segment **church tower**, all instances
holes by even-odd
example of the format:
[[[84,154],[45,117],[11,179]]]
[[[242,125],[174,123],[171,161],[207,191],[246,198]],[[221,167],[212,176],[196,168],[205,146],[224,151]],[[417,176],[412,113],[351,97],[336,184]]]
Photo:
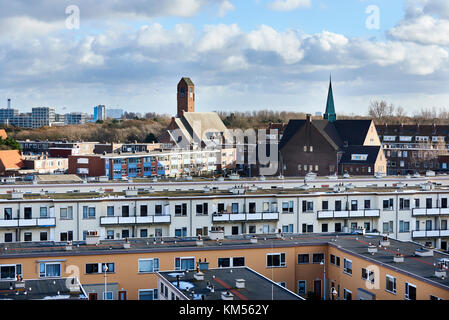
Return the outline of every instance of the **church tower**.
[[[335,121],[336,121],[336,116],[334,104],[333,94],[332,90],[331,77],[329,87],[327,101],[326,106],[326,110],[323,116],[323,119],[325,119],[329,121],[331,123]]]
[[[194,85],[190,78],[184,77],[179,81],[177,88],[177,117],[180,118],[184,112],[194,112],[194,102],[195,100]]]

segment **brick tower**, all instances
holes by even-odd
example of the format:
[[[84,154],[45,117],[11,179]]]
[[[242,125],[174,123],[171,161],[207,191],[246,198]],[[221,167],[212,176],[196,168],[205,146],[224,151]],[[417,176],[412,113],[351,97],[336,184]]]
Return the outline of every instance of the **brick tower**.
[[[190,78],[184,77],[179,81],[177,88],[177,117],[181,117],[184,112],[194,112],[194,102],[195,100],[194,85]]]

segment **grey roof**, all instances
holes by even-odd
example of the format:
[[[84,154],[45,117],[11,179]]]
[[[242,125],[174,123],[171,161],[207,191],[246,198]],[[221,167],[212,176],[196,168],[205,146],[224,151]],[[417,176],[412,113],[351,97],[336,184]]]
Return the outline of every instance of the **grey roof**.
[[[182,81],[186,81],[184,82],[189,86],[194,86],[194,84],[190,78],[188,77],[184,77],[182,78],[181,78],[180,82]]]
[[[194,138],[204,140],[206,133],[211,132],[218,132],[222,133],[227,139],[231,139],[230,133],[216,112],[184,112],[183,116],[179,119],[175,119],[176,123],[184,135],[185,135],[194,142],[193,136]]]
[[[170,271],[158,272],[164,278],[191,300],[200,300],[203,294],[205,300],[221,300],[221,294],[225,292],[230,292],[233,296],[233,300],[304,300],[301,297],[286,289],[267,278],[247,267],[234,267],[230,268],[224,268],[212,269],[201,271],[204,275],[204,280],[197,280],[193,277],[196,271],[183,272],[177,271]],[[245,288],[236,288],[236,279],[245,279]],[[180,275],[183,274],[180,278],[180,285],[178,288],[176,275]],[[209,286],[214,286],[214,292],[207,288],[209,282]],[[189,288],[187,292],[186,286]]]
[[[342,149],[345,151],[340,160],[340,164],[371,164],[369,165],[375,164],[377,158],[382,147],[378,146],[349,146],[349,147]],[[360,160],[352,160],[352,155],[354,154],[367,154],[368,157],[367,157],[366,161]]]
[[[4,299],[7,300],[40,300],[53,299],[64,300],[68,299],[73,300],[86,299],[84,291],[80,285],[80,292],[74,293],[70,293],[70,289],[67,285],[67,280],[70,284],[73,279],[61,278],[57,279],[42,279],[22,280],[25,284],[25,288],[16,288],[16,281],[0,281],[0,300]]]

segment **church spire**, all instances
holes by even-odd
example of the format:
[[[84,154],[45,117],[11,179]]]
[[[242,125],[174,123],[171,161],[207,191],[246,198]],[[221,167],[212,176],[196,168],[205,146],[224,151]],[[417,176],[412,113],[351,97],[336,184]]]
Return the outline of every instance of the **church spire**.
[[[328,120],[328,121],[332,123],[333,122],[336,120],[336,115],[335,111],[333,95],[332,88],[331,76],[330,75],[330,80],[328,94],[326,106],[326,110],[324,115],[323,118]]]

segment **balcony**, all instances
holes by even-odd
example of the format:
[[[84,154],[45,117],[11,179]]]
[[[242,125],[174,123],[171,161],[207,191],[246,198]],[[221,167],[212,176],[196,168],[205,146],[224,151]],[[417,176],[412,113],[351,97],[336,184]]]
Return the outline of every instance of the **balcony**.
[[[152,215],[148,216],[144,216],[122,217],[100,217],[100,225],[124,225],[147,224],[170,223],[171,223],[171,215]]]
[[[212,222],[226,222],[249,221],[262,221],[279,220],[279,212],[266,212],[264,213],[220,213],[218,214],[216,213],[212,215]]]
[[[412,231],[412,238],[420,238],[445,237],[449,237],[449,230],[446,230],[436,229],[434,230],[425,230],[415,231],[417,230]]]
[[[449,215],[449,208],[415,208],[413,209],[412,210],[412,216],[432,216],[445,215]]]
[[[323,211],[318,211],[317,214],[317,218],[320,219],[331,219],[352,218],[356,218],[375,217],[379,217],[380,215],[380,210],[378,209],[364,209],[362,210],[355,210],[335,211],[331,210]]]
[[[28,228],[35,227],[55,227],[56,225],[56,221],[54,217],[50,218],[42,218],[20,219],[4,220],[0,220],[0,228],[19,228],[24,227]]]

